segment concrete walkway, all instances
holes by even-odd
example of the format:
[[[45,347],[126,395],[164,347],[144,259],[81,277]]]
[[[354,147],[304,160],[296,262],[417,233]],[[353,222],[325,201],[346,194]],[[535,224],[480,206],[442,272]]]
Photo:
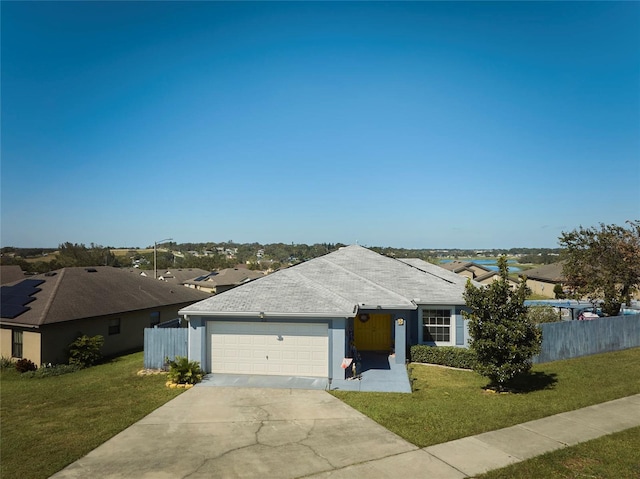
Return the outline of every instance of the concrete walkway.
[[[405,364],[396,364],[395,357],[380,353],[363,352],[362,370],[355,379],[337,379],[329,380],[326,378],[266,375],[228,374],[207,374],[199,386],[227,387],[303,389],[336,390],[370,392],[390,392],[411,393],[411,386]]]
[[[357,379],[334,379],[330,384],[330,390],[336,390],[370,392],[389,392],[412,393],[411,387],[405,363],[397,364],[393,355],[383,354],[371,352],[362,352],[362,370]]]
[[[407,477],[434,477],[442,479],[469,477],[541,454],[635,426],[640,426],[640,394],[518,425],[421,449],[399,437],[324,391],[315,390],[224,387],[196,387],[172,400],[58,473],[52,478],[179,478],[349,478],[365,476],[369,479]]]

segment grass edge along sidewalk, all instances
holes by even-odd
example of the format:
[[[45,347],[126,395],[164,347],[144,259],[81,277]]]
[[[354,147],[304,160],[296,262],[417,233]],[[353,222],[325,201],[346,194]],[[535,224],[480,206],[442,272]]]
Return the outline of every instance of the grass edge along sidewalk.
[[[480,479],[571,478],[583,477],[588,478],[605,478],[628,479],[640,477],[640,450],[637,446],[640,442],[640,426],[608,435],[572,446],[554,451],[503,468],[490,471],[475,478]]]
[[[410,365],[414,388],[413,394],[331,391],[334,395],[388,429],[419,447],[425,447],[511,426],[533,420],[640,393],[640,347],[626,350],[536,365],[528,377],[515,384],[521,393],[497,394],[485,391],[488,380],[471,371],[457,370],[419,364]]]

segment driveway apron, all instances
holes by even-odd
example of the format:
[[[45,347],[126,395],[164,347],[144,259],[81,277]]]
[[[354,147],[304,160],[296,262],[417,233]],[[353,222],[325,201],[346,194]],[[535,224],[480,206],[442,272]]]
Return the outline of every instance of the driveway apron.
[[[241,388],[233,387],[196,387],[175,398],[52,477],[57,479],[70,478],[205,478],[226,477],[253,478],[295,478],[331,471],[348,466],[419,450],[414,446],[324,391],[314,390]]]

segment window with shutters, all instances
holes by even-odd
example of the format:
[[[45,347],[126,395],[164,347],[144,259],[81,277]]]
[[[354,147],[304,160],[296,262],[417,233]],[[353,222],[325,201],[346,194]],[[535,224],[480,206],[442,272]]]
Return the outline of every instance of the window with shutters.
[[[425,344],[438,345],[455,345],[455,320],[454,311],[449,308],[421,308],[420,311],[420,342]]]

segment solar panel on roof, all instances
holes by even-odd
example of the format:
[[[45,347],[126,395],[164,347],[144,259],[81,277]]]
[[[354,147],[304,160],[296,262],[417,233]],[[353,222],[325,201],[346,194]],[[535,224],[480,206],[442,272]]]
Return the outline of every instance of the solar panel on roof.
[[[12,319],[29,310],[30,308],[15,304],[4,304],[3,302],[1,316],[4,318]]]
[[[37,299],[31,296],[3,294],[1,298],[1,303],[4,308],[4,304],[12,304],[25,305]]]
[[[8,287],[12,292],[11,294],[32,295],[42,290],[40,288],[36,288],[29,285],[17,285]]]
[[[41,290],[38,286],[46,281],[35,279],[26,279],[15,285],[11,286],[2,286],[0,291],[1,307],[1,313],[2,317],[12,319],[31,309],[25,305],[37,299],[32,296]]]

